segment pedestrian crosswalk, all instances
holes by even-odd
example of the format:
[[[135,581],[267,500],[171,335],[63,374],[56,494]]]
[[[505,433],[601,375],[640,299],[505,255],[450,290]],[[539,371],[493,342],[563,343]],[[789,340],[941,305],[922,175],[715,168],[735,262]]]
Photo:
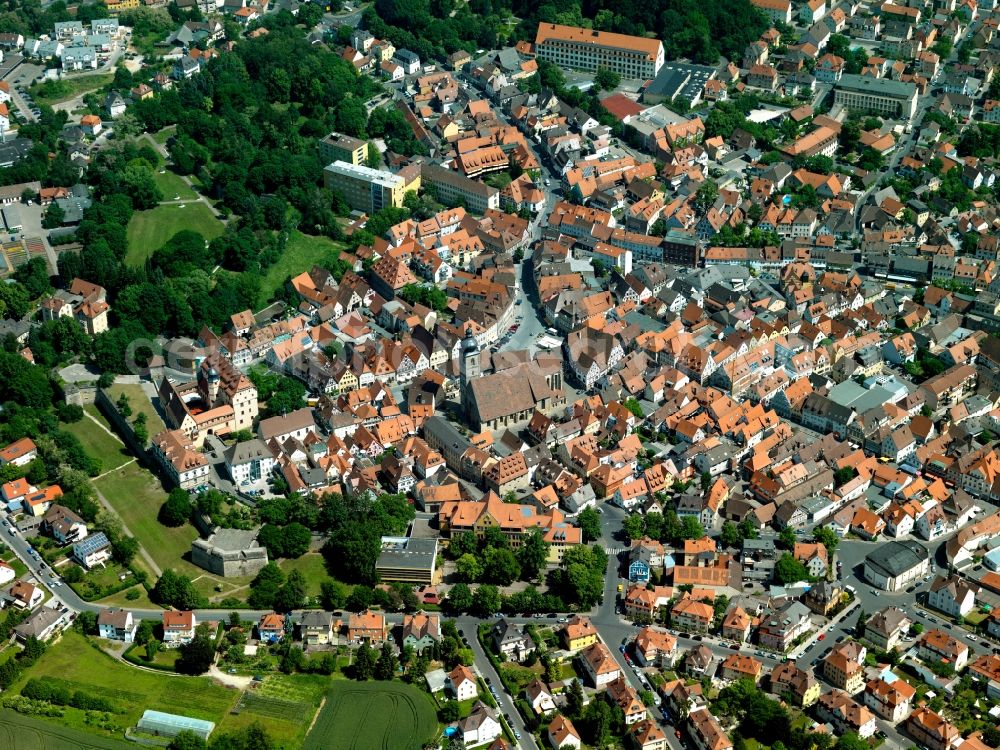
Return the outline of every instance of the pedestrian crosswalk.
[[[605,551],[607,555],[612,556],[616,556],[630,549],[629,547],[605,547]]]

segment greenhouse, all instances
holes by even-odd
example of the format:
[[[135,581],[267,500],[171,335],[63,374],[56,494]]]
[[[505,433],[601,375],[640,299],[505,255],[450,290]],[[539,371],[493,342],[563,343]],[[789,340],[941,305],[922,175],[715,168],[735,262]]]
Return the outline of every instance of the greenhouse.
[[[192,732],[202,738],[207,739],[216,726],[213,722],[151,710],[145,710],[137,725],[137,730],[159,736],[172,737],[185,730]]]

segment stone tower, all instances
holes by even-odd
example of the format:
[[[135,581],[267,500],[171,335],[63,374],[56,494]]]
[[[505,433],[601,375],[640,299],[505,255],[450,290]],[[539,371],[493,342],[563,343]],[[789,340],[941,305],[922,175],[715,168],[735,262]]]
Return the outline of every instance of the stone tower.
[[[481,376],[481,369],[479,345],[470,329],[462,341],[460,349],[460,384],[461,402],[463,410],[468,417],[470,413],[471,403],[471,382]]]

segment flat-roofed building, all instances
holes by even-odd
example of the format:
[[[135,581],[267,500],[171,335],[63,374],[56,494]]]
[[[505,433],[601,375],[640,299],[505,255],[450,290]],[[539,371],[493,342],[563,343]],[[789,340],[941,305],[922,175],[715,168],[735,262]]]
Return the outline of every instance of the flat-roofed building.
[[[556,24],[543,23],[538,26],[535,45],[537,57],[565,68],[595,71],[599,68],[607,68],[627,78],[638,79],[647,79],[655,77],[664,62],[664,47],[659,40],[600,31]]]
[[[365,141],[340,133],[332,132],[318,141],[320,157],[325,164],[340,161],[347,162],[354,165],[364,165],[367,157],[367,145]]]
[[[850,110],[876,114],[904,120],[911,120],[916,112],[918,98],[916,86],[912,83],[903,81],[850,74],[843,74],[835,89],[835,104],[841,105]]]
[[[382,581],[399,581],[408,583],[433,584],[437,551],[437,538],[396,537],[381,537],[381,551],[376,563],[376,569]]]
[[[371,214],[388,207],[398,207],[402,206],[406,186],[403,177],[389,172],[338,160],[324,167],[324,183],[326,188],[340,193],[351,208]]]

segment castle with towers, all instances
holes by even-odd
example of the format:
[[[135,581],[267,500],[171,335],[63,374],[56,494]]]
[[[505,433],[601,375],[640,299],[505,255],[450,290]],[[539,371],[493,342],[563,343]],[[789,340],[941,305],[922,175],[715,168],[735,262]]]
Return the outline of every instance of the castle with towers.
[[[224,435],[241,430],[252,428],[259,412],[257,388],[241,371],[227,359],[217,352],[209,355],[200,363],[196,381],[176,384],[164,377],[159,387],[159,398],[170,428],[179,430],[184,433],[195,447],[201,447],[206,436],[210,434]]]

